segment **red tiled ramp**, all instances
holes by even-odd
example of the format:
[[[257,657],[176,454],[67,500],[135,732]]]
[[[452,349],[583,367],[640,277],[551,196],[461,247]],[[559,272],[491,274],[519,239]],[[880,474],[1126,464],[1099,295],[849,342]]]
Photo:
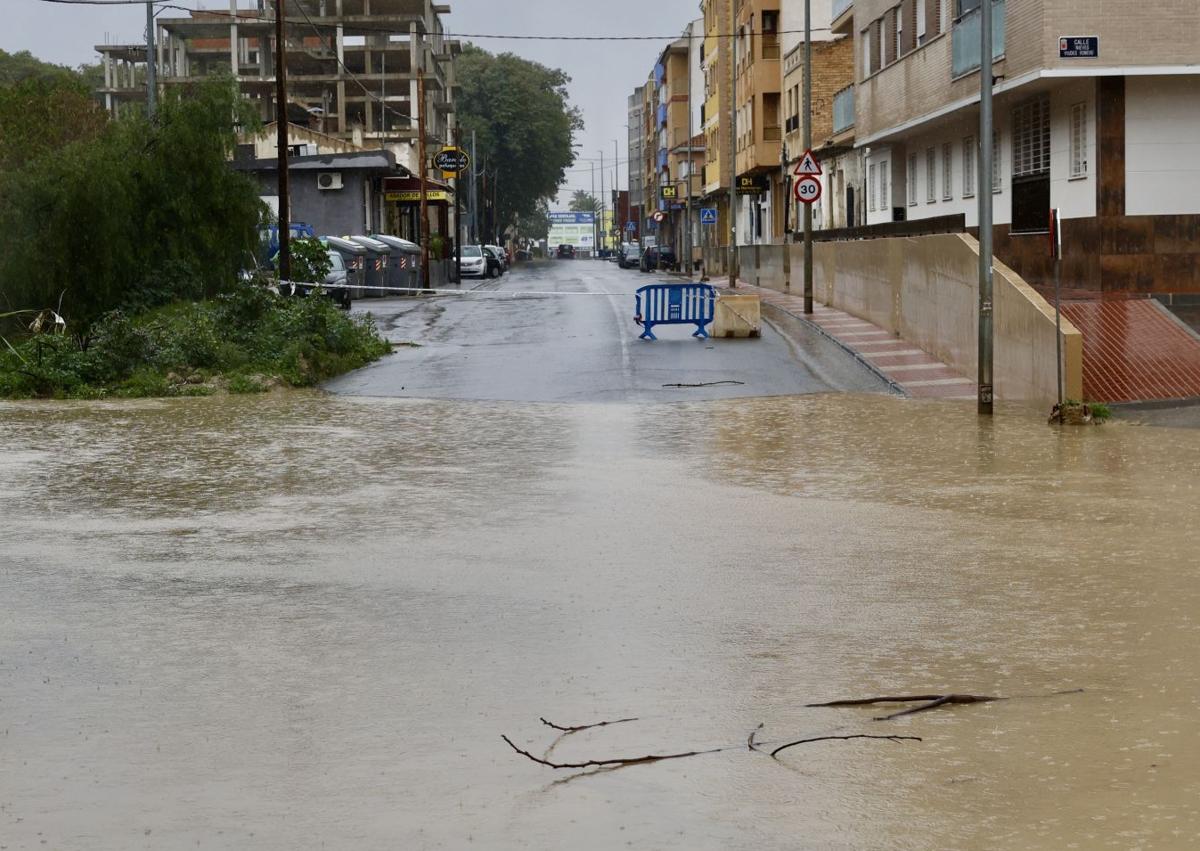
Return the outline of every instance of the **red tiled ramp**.
[[[1200,397],[1200,339],[1152,298],[1116,301],[1064,302],[1063,313],[1083,335],[1083,380],[1085,397],[1091,401],[1123,402]]]

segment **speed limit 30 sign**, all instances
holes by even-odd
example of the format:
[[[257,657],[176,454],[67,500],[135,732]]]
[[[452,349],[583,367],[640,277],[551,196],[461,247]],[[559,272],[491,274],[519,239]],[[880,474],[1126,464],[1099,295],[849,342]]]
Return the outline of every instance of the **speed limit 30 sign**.
[[[797,201],[807,204],[812,204],[821,198],[822,192],[822,185],[818,177],[807,175],[798,178],[794,184],[794,194]]]

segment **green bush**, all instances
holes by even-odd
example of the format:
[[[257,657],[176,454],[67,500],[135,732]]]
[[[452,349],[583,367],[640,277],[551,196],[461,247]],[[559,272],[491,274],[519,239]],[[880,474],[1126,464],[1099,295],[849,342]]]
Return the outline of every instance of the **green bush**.
[[[326,297],[284,298],[258,286],[245,285],[209,301],[176,303],[134,315],[114,310],[96,321],[86,342],[62,334],[33,336],[0,351],[0,397],[74,398],[205,395],[223,384],[231,393],[261,392],[275,380],[294,387],[312,386],[337,374],[366,365],[391,350],[370,319],[349,316]]]

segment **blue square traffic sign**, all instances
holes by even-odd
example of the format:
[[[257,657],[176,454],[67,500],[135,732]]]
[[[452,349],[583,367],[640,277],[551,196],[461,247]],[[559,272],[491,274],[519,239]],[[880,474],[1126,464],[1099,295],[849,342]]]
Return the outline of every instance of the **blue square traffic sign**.
[[[701,208],[700,213],[700,220],[701,224],[710,224],[714,225],[718,223],[718,210],[715,208]]]

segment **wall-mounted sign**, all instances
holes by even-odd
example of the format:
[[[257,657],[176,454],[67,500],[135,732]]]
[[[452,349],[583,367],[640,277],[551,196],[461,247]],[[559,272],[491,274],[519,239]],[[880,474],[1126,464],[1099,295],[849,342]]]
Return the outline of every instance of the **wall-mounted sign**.
[[[700,208],[700,221],[702,225],[716,225],[718,222],[718,208]]]
[[[552,224],[585,224],[592,225],[595,221],[595,213],[591,212],[565,211],[553,211],[549,213],[549,218]]]
[[[753,176],[738,176],[737,189],[737,194],[762,194],[768,191],[768,180],[766,175],[757,175]]]
[[[665,200],[672,199],[676,199],[678,196],[678,187],[673,185],[665,185],[660,187],[660,197]]]
[[[445,173],[452,173],[457,174],[468,169],[470,162],[470,157],[466,151],[460,148],[448,147],[438,152],[434,157],[434,165]]]
[[[414,191],[385,192],[385,200],[389,202],[412,203],[420,203],[420,190]],[[441,190],[431,190],[426,191],[425,195],[427,201],[449,201],[449,197],[448,192]]]
[[[1059,38],[1059,52],[1060,58],[1099,58],[1099,36],[1065,36]]]

